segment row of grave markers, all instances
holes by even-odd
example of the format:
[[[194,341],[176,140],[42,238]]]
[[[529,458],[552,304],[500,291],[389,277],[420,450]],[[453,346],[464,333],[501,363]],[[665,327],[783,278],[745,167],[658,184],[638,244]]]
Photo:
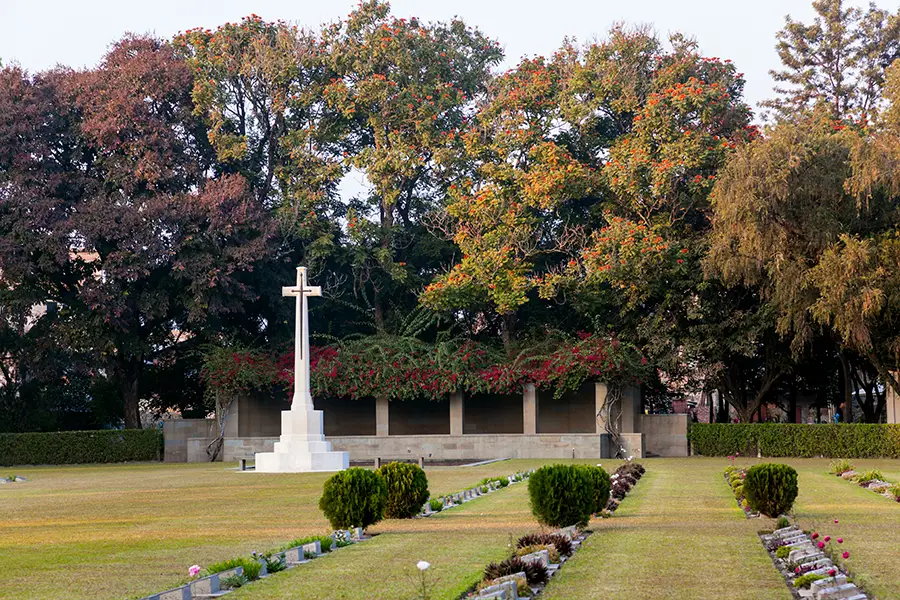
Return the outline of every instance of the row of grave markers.
[[[146,597],[141,600],[196,600],[216,598],[226,594],[232,590],[221,589],[221,581],[231,576],[238,576],[243,574],[243,567],[237,567],[233,569],[209,575],[190,582],[180,587]],[[272,555],[272,559],[279,560],[289,569],[309,561],[324,554],[319,539],[315,541],[279,552]],[[371,538],[364,536],[362,528],[357,528],[350,530],[338,530],[331,534],[332,541],[329,553],[336,551],[339,547],[337,543],[339,538],[353,543],[357,543]],[[267,562],[265,558],[259,556],[260,570],[260,578],[267,576]]]
[[[237,568],[203,577],[176,588],[146,597],[141,600],[196,600],[216,598],[224,595],[232,590],[221,588],[221,581],[228,577],[243,574],[243,567]],[[320,541],[316,541],[272,554],[272,559],[281,560],[288,569],[308,561],[323,554]],[[491,492],[502,489],[496,481],[443,497],[444,505],[443,510],[457,506]],[[345,539],[354,544],[371,538],[365,536],[361,527],[350,530],[338,530],[331,534],[332,540],[330,552],[336,551],[338,538]],[[532,471],[526,471],[505,477],[510,484],[526,480]],[[260,578],[267,576],[267,561],[260,556]],[[430,503],[426,502],[420,515],[426,517],[437,513],[430,508]],[[487,491],[482,491],[481,487],[486,487]]]
[[[456,493],[448,495],[442,497],[443,505],[441,511],[432,511],[430,505],[431,499],[424,504],[420,516],[428,517],[451,508],[458,506],[482,496],[504,488],[499,483],[499,478],[483,485],[478,486]],[[505,477],[509,485],[527,480],[533,470],[514,474]],[[481,488],[485,488],[484,492]]]
[[[809,590],[798,590],[801,597],[808,597],[817,600],[834,600],[838,599],[855,600],[866,600],[867,596],[855,584],[850,582],[846,574],[842,572],[839,565],[835,565],[831,559],[815,545],[812,537],[795,526],[775,530],[772,534],[764,534],[760,536],[765,545],[780,541],[791,550],[786,560],[775,558],[774,551],[770,552],[776,565],[782,565],[781,571],[789,585],[793,588],[792,582],[795,576],[785,566],[789,564],[798,564],[802,575],[819,575],[823,577],[811,583]]]

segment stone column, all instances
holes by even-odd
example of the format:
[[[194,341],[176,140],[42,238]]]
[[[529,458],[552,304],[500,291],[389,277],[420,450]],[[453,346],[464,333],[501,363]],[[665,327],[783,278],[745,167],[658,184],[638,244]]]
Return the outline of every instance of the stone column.
[[[537,418],[537,394],[534,384],[526,384],[523,394],[523,434],[536,434]]]
[[[621,422],[621,433],[636,433],[637,421],[637,416],[640,406],[639,388],[633,386],[623,387],[622,393],[621,406],[622,415]]]
[[[383,395],[376,398],[375,408],[376,412],[376,436],[389,436],[389,399]]]
[[[462,392],[457,392],[450,395],[450,435],[463,435],[464,409],[464,396]]]
[[[890,385],[886,385],[885,393],[886,407],[886,423],[891,424],[896,424],[900,423],[900,399],[893,389]]]
[[[606,422],[602,412],[606,402],[608,392],[608,388],[607,384],[599,382],[595,382],[595,413],[596,433],[599,434],[606,433]]]

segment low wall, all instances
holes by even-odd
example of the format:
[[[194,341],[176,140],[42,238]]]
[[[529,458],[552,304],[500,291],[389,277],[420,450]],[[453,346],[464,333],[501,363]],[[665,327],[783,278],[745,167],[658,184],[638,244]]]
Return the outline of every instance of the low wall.
[[[538,434],[534,435],[508,434],[477,435],[458,435],[370,436],[338,436],[325,438],[332,443],[333,450],[350,452],[350,460],[370,460],[376,457],[387,459],[426,457],[436,459],[481,459],[507,457],[512,458],[572,458],[574,453],[575,458],[602,458],[608,456],[608,436],[593,434]],[[255,452],[272,451],[276,438],[245,438],[241,440],[226,440],[224,461],[233,461],[243,458],[252,458]]]

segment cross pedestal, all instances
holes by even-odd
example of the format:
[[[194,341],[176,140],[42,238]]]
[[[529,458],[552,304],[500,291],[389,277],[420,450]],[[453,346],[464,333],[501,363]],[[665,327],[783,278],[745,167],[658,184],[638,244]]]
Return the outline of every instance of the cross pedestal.
[[[339,471],[349,467],[349,453],[332,451],[330,442],[325,441],[323,425],[323,412],[314,409],[309,387],[309,348],[307,296],[321,296],[321,288],[306,286],[306,268],[297,267],[297,286],[282,287],[283,296],[296,296],[294,393],[290,410],[282,411],[282,433],[279,441],[275,443],[273,452],[257,453],[255,471],[286,473],[320,471]]]

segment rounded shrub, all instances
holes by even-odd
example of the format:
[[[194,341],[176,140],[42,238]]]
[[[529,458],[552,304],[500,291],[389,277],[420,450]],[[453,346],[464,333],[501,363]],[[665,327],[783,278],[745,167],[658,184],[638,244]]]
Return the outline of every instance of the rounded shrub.
[[[608,473],[600,467],[587,465],[577,465],[576,468],[582,469],[591,481],[593,489],[593,504],[592,513],[596,514],[602,512],[606,507],[610,497],[611,483],[611,479]]]
[[[377,471],[384,479],[387,490],[387,497],[384,514],[386,518],[411,518],[420,512],[422,507],[429,497],[428,483],[426,475],[423,469],[416,465],[407,463],[392,462],[383,466]]]
[[[769,517],[776,517],[790,510],[798,493],[798,478],[796,470],[785,464],[760,464],[750,468],[747,472],[744,481],[743,491],[747,502],[751,508]]]
[[[557,465],[546,465],[533,473],[529,479],[528,489],[533,514],[541,524],[553,527],[566,527],[574,525],[582,526],[586,525],[594,508],[594,483],[592,477],[588,475],[585,469],[572,465]]]
[[[318,505],[334,529],[346,529],[354,527],[367,528],[383,519],[387,494],[387,488],[383,477],[377,472],[362,468],[355,467],[337,473],[325,481],[323,493]]]

